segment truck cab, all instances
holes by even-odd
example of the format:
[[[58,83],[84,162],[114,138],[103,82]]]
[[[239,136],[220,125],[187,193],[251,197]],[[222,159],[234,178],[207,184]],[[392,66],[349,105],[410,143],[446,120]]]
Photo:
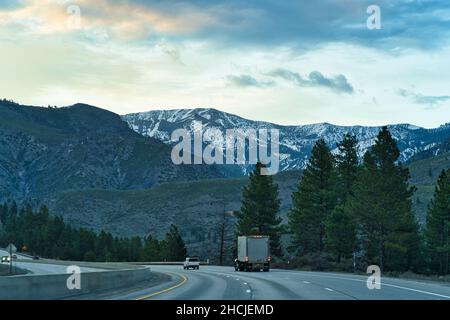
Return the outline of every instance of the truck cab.
[[[200,263],[199,258],[195,257],[187,257],[185,261],[184,262],[183,268],[186,270],[191,268],[194,269],[199,269]]]
[[[268,236],[239,236],[238,239],[238,256],[235,260],[235,264],[234,266],[236,271],[245,271],[249,272],[254,271],[261,271],[268,272],[270,269],[270,263],[271,259],[270,252],[270,240]]]

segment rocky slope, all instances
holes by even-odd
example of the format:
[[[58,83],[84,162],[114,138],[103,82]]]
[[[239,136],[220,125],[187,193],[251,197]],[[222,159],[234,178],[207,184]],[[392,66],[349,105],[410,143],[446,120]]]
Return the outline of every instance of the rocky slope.
[[[32,200],[37,199],[42,200],[51,198],[63,190],[79,190],[96,188],[124,190],[129,189],[149,188],[162,182],[177,180],[192,180],[204,178],[221,177],[211,166],[175,166],[170,159],[170,147],[153,138],[144,137],[131,130],[116,114],[91,106],[79,104],[62,108],[44,108],[19,105],[5,101],[0,101],[0,199]]]

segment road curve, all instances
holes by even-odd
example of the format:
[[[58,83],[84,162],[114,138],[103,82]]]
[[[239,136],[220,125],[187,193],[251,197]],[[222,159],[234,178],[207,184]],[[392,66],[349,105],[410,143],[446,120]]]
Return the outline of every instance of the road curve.
[[[146,289],[140,289],[131,293],[113,295],[106,299],[133,300],[270,300],[400,300],[450,300],[450,285],[436,282],[418,281],[390,278],[382,278],[381,290],[369,290],[366,285],[367,277],[348,274],[275,270],[268,273],[254,273],[236,272],[230,267],[203,266],[198,270],[183,270],[181,266],[152,266],[152,270],[170,275],[172,280],[161,285]]]

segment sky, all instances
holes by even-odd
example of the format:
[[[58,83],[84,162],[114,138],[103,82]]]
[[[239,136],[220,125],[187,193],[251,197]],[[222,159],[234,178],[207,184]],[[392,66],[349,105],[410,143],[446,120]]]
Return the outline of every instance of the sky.
[[[121,114],[164,109],[211,107],[251,119],[293,125],[326,122],[342,125],[380,125],[398,123],[409,123],[429,128],[450,122],[450,2],[446,0],[283,0],[170,0],[0,0],[0,96],[23,104],[67,106],[80,102],[97,106]],[[373,20],[375,12],[367,9],[372,5],[379,7],[379,19]],[[379,22],[379,28],[368,28],[368,22]]]

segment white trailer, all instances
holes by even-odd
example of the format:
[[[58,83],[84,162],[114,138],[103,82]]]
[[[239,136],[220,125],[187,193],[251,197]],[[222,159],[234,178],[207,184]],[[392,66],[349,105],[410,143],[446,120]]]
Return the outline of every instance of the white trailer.
[[[263,271],[268,272],[270,269],[270,246],[269,244],[270,240],[268,236],[238,236],[238,243],[237,247],[238,251],[238,256],[235,260],[235,271]]]

